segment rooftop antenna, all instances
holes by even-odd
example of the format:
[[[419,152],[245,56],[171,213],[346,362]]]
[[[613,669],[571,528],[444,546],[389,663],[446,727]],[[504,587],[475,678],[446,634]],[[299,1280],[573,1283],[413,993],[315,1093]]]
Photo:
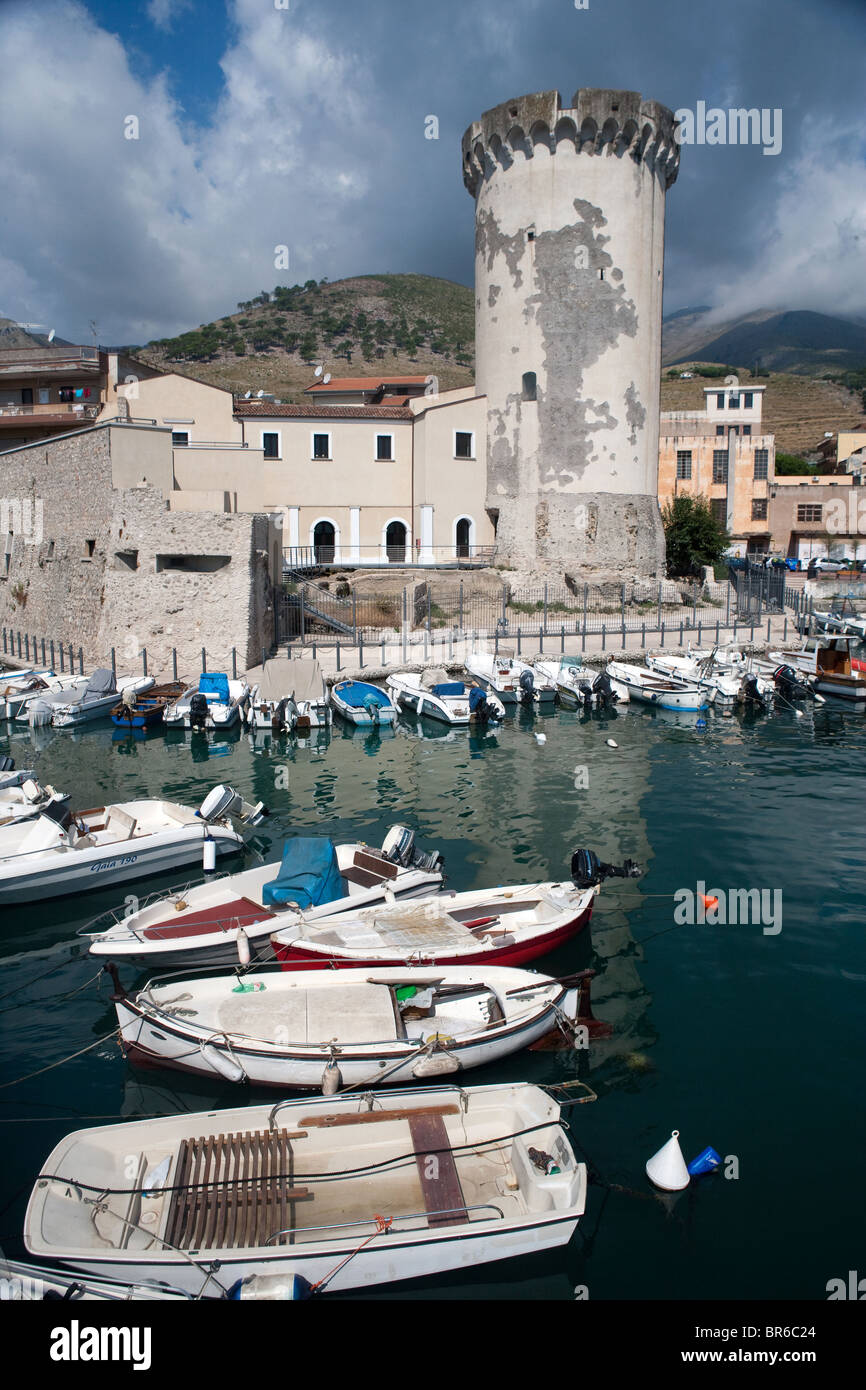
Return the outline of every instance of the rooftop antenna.
[[[90,320],[89,323],[90,329],[93,336],[94,344],[95,346],[97,343],[97,322],[94,320]]]

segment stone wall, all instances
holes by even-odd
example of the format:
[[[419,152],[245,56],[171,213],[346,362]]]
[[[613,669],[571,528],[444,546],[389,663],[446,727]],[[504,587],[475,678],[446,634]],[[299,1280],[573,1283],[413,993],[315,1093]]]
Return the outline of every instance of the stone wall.
[[[268,557],[273,551],[272,521],[263,515],[172,511],[163,490],[143,486],[120,491],[112,486],[112,437],[124,427],[94,429],[6,454],[0,462],[5,511],[0,528],[0,626],[82,650],[86,665],[108,665],[114,647],[118,672],[140,672],[142,647],[147,649],[150,673],[170,676],[174,647],[180,674],[196,674],[204,647],[211,669],[230,669],[234,647],[239,671],[260,663],[262,647],[269,648],[274,636]],[[164,441],[170,457],[170,435]]]

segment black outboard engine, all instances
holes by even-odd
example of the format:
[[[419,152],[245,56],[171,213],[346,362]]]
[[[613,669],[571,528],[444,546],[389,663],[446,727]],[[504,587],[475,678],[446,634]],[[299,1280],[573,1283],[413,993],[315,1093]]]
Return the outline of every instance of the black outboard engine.
[[[439,872],[443,862],[441,853],[437,851],[423,852],[416,847],[414,831],[403,825],[395,825],[389,831],[383,843],[382,852],[385,858],[404,868],[413,868],[432,873]]]
[[[496,713],[487,700],[484,690],[479,686],[473,686],[469,693],[469,706],[470,714],[477,722],[487,724]]]
[[[533,672],[528,669],[521,672],[519,679],[520,692],[521,703],[528,704],[533,701],[535,685]]]
[[[587,681],[581,681],[577,687],[578,699],[584,709],[590,709],[593,702],[593,686]]]
[[[284,697],[271,711],[271,727],[273,732],[280,733],[289,730],[293,725],[293,720],[290,711],[290,707],[293,703],[289,697]]]
[[[763,697],[760,692],[756,675],[752,672],[743,677],[741,684],[741,693],[744,703],[756,705],[765,709],[765,702]]]
[[[208,716],[208,704],[206,696],[200,692],[195,692],[190,699],[189,713],[190,725],[191,730],[201,731],[206,728]]]
[[[608,708],[617,702],[617,696],[607,671],[601,671],[592,684],[592,690],[599,708]]]
[[[781,665],[772,675],[777,692],[784,698],[790,701],[800,698],[809,698],[812,693],[809,687],[799,677],[797,672],[789,665]]]
[[[571,877],[576,886],[581,889],[586,889],[600,885],[605,879],[613,877],[626,878],[636,878],[641,876],[643,871],[640,865],[629,859],[621,866],[602,863],[594,851],[581,848],[574,852],[571,863]]]

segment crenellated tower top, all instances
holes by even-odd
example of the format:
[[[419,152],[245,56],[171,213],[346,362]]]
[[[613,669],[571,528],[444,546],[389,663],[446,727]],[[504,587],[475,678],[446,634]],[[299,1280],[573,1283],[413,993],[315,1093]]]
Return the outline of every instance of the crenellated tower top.
[[[531,159],[538,147],[544,146],[553,154],[561,142],[567,141],[579,152],[621,158],[625,156],[657,173],[665,190],[673,184],[678,174],[680,147],[675,138],[676,122],[672,111],[654,100],[644,101],[638,92],[606,89],[578,89],[569,108],[564,107],[558,91],[536,93],[508,101],[484,113],[480,120],[469,125],[462,142],[464,183],[474,198],[483,180],[498,169],[508,168],[517,154]]]

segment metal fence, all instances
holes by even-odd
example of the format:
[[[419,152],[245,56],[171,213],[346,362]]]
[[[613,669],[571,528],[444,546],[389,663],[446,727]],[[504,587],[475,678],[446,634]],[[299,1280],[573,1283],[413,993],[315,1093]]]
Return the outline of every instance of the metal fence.
[[[327,646],[403,642],[413,645],[435,635],[471,633],[485,639],[512,639],[519,633],[540,632],[543,637],[584,637],[588,634],[726,631],[784,612],[785,578],[761,575],[756,565],[753,573],[740,573],[736,582],[665,581],[570,585],[546,583],[533,586],[479,586],[468,580],[422,579],[397,588],[370,592],[355,587],[344,578],[327,584],[301,581],[278,588],[275,597],[275,634],[277,645]]]

